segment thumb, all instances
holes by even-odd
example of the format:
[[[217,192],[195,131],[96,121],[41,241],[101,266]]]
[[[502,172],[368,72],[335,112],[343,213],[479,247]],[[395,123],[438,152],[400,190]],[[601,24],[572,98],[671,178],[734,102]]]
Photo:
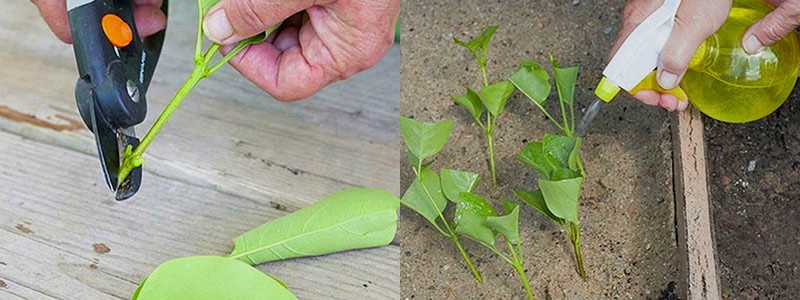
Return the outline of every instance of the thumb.
[[[718,29],[726,19],[730,4],[725,7],[724,2],[710,3],[703,1],[687,1],[680,5],[673,29],[659,58],[657,74],[657,82],[663,88],[668,90],[677,87],[682,77],[686,71],[689,63],[700,44]],[[715,9],[709,10],[706,6],[713,3]],[[710,16],[708,12],[714,12]]]
[[[742,45],[747,52],[751,54],[755,54],[770,45],[778,41],[794,30],[794,29],[800,22],[800,7],[791,1],[787,1],[780,5],[773,11],[749,28],[742,40]]]
[[[267,0],[222,0],[208,11],[204,19],[203,30],[208,39],[219,44],[226,45],[235,43],[264,31],[270,27],[311,6],[317,4],[315,0],[295,0],[289,1]]]

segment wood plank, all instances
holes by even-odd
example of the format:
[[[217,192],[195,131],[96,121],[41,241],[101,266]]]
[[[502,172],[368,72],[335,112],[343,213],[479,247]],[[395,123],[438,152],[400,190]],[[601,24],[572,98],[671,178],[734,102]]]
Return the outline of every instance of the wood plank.
[[[392,49],[375,68],[333,85],[311,99],[294,103],[275,102],[227,66],[204,82],[190,95],[145,156],[144,183],[139,195],[127,202],[115,202],[102,177],[92,136],[82,125],[74,103],[75,65],[71,47],[56,40],[29,2],[13,2],[0,12],[0,40],[9,41],[0,51],[0,77],[0,221],[0,279],[7,285],[0,288],[0,299],[128,299],[139,282],[161,263],[173,258],[195,255],[224,255],[232,249],[232,238],[264,222],[310,204],[342,188],[357,186],[378,187],[399,195],[399,49]],[[399,246],[392,246],[268,264],[257,267],[285,281],[300,299],[397,299],[399,295]],[[149,116],[137,130],[142,136],[191,70],[196,24],[195,1],[172,1],[166,45],[148,96]],[[106,254],[94,253],[92,244],[103,243],[112,250]]]
[[[686,299],[720,299],[720,289],[715,251],[708,190],[706,157],[701,113],[693,108],[678,114],[673,114],[672,120],[674,167],[674,181],[679,248],[683,251],[681,264],[683,282],[681,288]]]

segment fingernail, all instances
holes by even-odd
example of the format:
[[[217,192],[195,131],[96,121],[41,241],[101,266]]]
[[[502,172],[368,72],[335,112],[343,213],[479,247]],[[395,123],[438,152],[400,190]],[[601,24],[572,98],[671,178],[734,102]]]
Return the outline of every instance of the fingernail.
[[[658,77],[657,80],[659,85],[663,88],[668,90],[673,88],[677,86],[678,80],[678,75],[666,71],[662,71]]]
[[[746,51],[751,54],[753,54],[757,53],[763,49],[764,47],[761,43],[756,37],[755,35],[751,35],[744,39],[743,46]]]
[[[207,37],[212,41],[220,44],[229,38],[233,36],[233,29],[223,9],[218,9],[218,10],[209,15],[205,20],[203,25],[203,29]]]

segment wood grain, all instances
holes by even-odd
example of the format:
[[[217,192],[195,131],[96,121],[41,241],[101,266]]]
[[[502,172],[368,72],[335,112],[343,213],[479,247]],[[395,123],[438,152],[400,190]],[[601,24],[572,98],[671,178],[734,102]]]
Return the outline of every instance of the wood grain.
[[[681,261],[683,298],[690,299],[720,299],[720,289],[714,243],[708,190],[706,157],[703,130],[702,114],[693,107],[681,113],[673,114],[672,121],[674,156],[673,160],[675,171],[674,180],[678,237],[679,248],[682,252]]]
[[[0,288],[0,299],[128,299],[140,281],[156,267],[169,259],[193,255],[223,255],[231,251],[233,237],[266,221],[308,205],[340,189],[355,186],[383,188],[399,196],[399,135],[397,119],[399,108],[399,49],[392,49],[376,67],[331,86],[310,100],[293,103],[280,103],[271,99],[227,66],[201,84],[190,95],[145,155],[143,186],[139,194],[129,201],[116,202],[104,183],[91,134],[81,124],[73,96],[77,74],[71,47],[56,40],[28,1],[12,1],[0,13],[0,63],[0,173],[0,278],[6,285]],[[399,246],[386,247],[268,264],[257,267],[283,280],[300,299],[399,299]],[[172,1],[167,41],[148,95],[149,115],[144,124],[136,128],[140,135],[144,133],[191,71],[196,24],[196,9],[193,1]],[[104,243],[111,251],[103,254],[94,251],[93,244]]]

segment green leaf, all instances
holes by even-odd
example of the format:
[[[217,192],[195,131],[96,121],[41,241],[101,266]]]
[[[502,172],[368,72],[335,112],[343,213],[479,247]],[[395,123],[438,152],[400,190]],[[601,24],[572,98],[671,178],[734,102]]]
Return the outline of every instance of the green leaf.
[[[247,232],[234,239],[235,248],[229,257],[239,259],[250,264],[258,264],[270,261],[300,257],[322,255],[349,250],[382,246],[389,244],[395,236],[397,225],[397,211],[401,201],[395,196],[385,191],[374,189],[354,188],[337,192],[309,206],[282,217],[270,221]]]
[[[450,95],[451,99],[458,104],[466,108],[469,112],[475,119],[479,119],[483,111],[483,104],[479,95],[475,91],[470,88],[467,88],[466,94],[462,96],[463,95]]]
[[[468,192],[464,192],[459,195],[460,201],[457,205],[454,218],[454,222],[456,225],[456,232],[478,241],[490,245],[494,245],[496,233],[492,228],[485,224],[485,220],[489,217],[496,216],[496,212],[492,206],[482,198],[474,194]]]
[[[510,210],[508,210],[506,215],[494,217],[488,217],[486,220],[486,224],[494,230],[501,233],[508,241],[515,245],[520,244],[519,229],[519,206],[507,200],[504,200],[504,207],[509,206]]]
[[[436,224],[436,220],[447,205],[447,201],[442,192],[440,185],[440,181],[437,175],[428,168],[424,168],[420,173],[420,178],[414,180],[406,191],[401,200],[402,204],[408,207],[424,217],[433,224]],[[425,189],[427,187],[427,193]],[[433,203],[431,200],[433,197]],[[420,183],[421,178],[422,184]]]
[[[446,169],[441,169],[440,172],[442,190],[447,199],[455,203],[461,202],[460,195],[463,192],[473,192],[478,185],[479,181],[479,175],[475,173],[470,172]]]
[[[509,79],[517,88],[531,100],[541,105],[546,101],[550,93],[551,87],[549,83],[549,75],[540,65],[532,61],[523,61],[517,71]]]
[[[548,208],[541,191],[537,189],[533,191],[518,191],[516,190],[512,192],[524,202],[529,205],[533,207],[538,211],[553,220],[558,224],[563,225],[564,221],[563,219],[554,215]]]
[[[575,158],[576,146],[578,145],[577,138],[558,135],[545,134],[542,141],[535,141],[530,143],[517,154],[516,158],[532,167],[547,179],[555,179],[572,178],[580,176]]]
[[[480,95],[481,99],[489,112],[496,117],[500,115],[503,111],[509,98],[515,91],[514,85],[507,81],[504,81],[481,88]]]
[[[482,34],[475,38],[467,42],[464,42],[454,37],[453,39],[455,43],[464,47],[468,49],[481,67],[481,68],[485,68],[487,61],[488,53],[488,49],[492,38],[498,27],[494,25],[488,25],[484,30]]]
[[[200,6],[200,10],[202,15],[205,16],[208,11],[221,0],[200,0],[198,2]]]
[[[143,281],[132,297],[133,300],[190,299],[234,299],[295,300],[296,298],[281,282],[266,274],[238,260],[214,256],[195,256],[170,260],[161,265]]]
[[[583,171],[581,165],[580,150],[582,142],[582,138],[577,137],[575,141],[574,146],[571,151],[569,156],[568,163],[570,169],[580,172],[580,176],[582,177],[584,176]]]
[[[420,160],[424,160],[436,154],[442,150],[450,135],[452,128],[453,122],[450,120],[432,123],[426,123],[400,116],[400,130],[403,138],[409,151]]]
[[[554,73],[554,77],[559,99],[562,102],[572,105],[574,100],[574,96],[575,84],[577,80],[578,71],[578,67],[560,68],[558,63],[551,54],[550,58]]]
[[[546,180],[542,179],[538,180],[539,187],[548,209],[552,212],[552,214],[563,219],[574,223],[578,223],[578,200],[583,178],[578,176],[577,178],[568,179],[557,181]]]

